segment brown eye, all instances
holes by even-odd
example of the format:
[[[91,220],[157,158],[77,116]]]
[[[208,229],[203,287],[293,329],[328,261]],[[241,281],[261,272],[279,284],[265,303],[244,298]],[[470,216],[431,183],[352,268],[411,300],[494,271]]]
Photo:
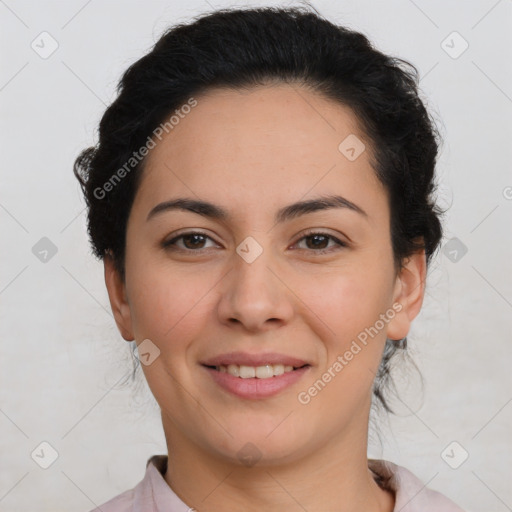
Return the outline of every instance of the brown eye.
[[[307,237],[305,237],[305,239],[310,241],[311,243],[309,248],[316,249],[323,249],[327,247],[329,242],[329,237],[322,235],[311,235]]]
[[[163,248],[172,249],[187,251],[192,251],[198,252],[198,251],[206,248],[205,244],[208,239],[212,240],[211,238],[203,233],[197,232],[191,232],[187,233],[184,233],[168,241],[162,243]],[[178,242],[182,242],[181,246]]]
[[[326,233],[317,232],[313,232],[307,234],[298,241],[298,243],[306,240],[306,245],[305,249],[321,254],[333,251],[331,250],[336,250],[336,247],[347,247],[347,245],[335,237]],[[334,245],[329,246],[330,241],[334,241]],[[300,248],[303,249],[304,247]]]
[[[184,244],[187,249],[193,249],[202,248],[203,243],[204,245],[205,238],[203,235],[197,234],[189,234],[191,235],[186,235],[182,237]]]

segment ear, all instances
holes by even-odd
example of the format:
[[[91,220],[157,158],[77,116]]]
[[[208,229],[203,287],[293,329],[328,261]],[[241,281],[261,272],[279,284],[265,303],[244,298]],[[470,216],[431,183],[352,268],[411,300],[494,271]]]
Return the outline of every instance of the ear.
[[[402,267],[397,276],[394,293],[393,309],[397,312],[394,318],[388,323],[387,336],[390,339],[396,340],[404,338],[409,332],[412,321],[418,314],[421,308],[423,301],[425,289],[426,271],[426,262],[425,249],[416,252],[405,260]]]
[[[127,299],[125,284],[116,267],[112,255],[108,253],[104,257],[104,272],[105,282],[109,297],[111,308],[118,328],[122,337],[127,341],[134,341],[132,326],[130,306]]]

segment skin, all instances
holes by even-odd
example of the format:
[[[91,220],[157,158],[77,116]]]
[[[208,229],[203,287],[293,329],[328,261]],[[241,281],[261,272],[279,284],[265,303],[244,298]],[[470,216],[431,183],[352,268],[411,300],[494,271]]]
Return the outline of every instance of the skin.
[[[123,338],[139,343],[148,338],[161,352],[150,365],[141,365],[150,388],[160,406],[169,456],[165,480],[183,501],[200,512],[228,510],[381,512],[394,510],[394,495],[379,488],[367,467],[367,435],[373,382],[387,337],[398,340],[406,335],[423,302],[426,263],[424,250],[411,255],[398,273],[393,264],[388,197],[370,164],[370,146],[354,161],[349,161],[337,148],[350,133],[365,141],[352,110],[304,88],[282,84],[241,91],[216,89],[196,98],[199,104],[151,150],[128,220],[124,282],[120,277],[110,256],[105,257],[105,279],[116,323]],[[305,359],[312,367],[291,387],[270,398],[249,401],[222,390],[199,363],[207,358],[237,350],[253,353],[277,352]],[[359,333],[376,322],[395,303],[403,308],[306,406],[298,402],[297,394],[309,388],[350,346]],[[292,203],[337,193],[365,210],[367,217],[345,207],[309,213],[276,225],[274,215],[278,209]],[[209,201],[229,210],[230,219],[221,221],[180,210],[162,212],[147,220],[148,213],[159,203],[182,196]],[[262,254],[249,264],[237,254],[236,247],[249,235],[263,248]],[[251,468],[240,461],[238,453],[250,441],[262,456]],[[210,238],[178,240],[173,248],[163,248],[161,243],[197,229]],[[348,245],[344,248],[328,237],[318,249],[305,230],[330,234]],[[331,252],[317,254],[324,247]]]

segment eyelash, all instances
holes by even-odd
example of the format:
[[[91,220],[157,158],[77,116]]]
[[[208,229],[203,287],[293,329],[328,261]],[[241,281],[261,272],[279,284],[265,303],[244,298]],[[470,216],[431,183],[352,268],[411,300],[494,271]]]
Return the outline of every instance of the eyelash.
[[[183,233],[176,237],[168,241],[162,242],[162,247],[168,250],[175,250],[192,253],[193,252],[199,253],[208,249],[188,249],[179,248],[175,245],[177,241],[187,236],[195,235],[199,235],[212,240],[209,236],[201,232],[192,231],[190,232]],[[294,245],[308,238],[315,236],[321,236],[332,240],[341,248],[347,247],[348,245],[332,235],[323,232],[311,231],[304,234]],[[310,249],[305,249],[321,255],[332,252],[333,247],[318,250]]]

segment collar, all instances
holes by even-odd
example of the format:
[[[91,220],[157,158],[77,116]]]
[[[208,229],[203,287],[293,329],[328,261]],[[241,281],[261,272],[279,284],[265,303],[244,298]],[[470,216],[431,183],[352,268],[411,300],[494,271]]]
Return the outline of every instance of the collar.
[[[373,472],[376,482],[382,487],[392,491],[395,495],[395,503],[394,512],[464,512],[460,507],[438,492],[428,488],[411,472],[405,468],[388,461],[376,459],[368,459],[368,467]],[[154,455],[146,462],[146,472],[144,478],[133,490],[133,505],[132,512],[191,512],[190,507],[183,502],[168,485],[163,476],[167,469],[168,455]]]

